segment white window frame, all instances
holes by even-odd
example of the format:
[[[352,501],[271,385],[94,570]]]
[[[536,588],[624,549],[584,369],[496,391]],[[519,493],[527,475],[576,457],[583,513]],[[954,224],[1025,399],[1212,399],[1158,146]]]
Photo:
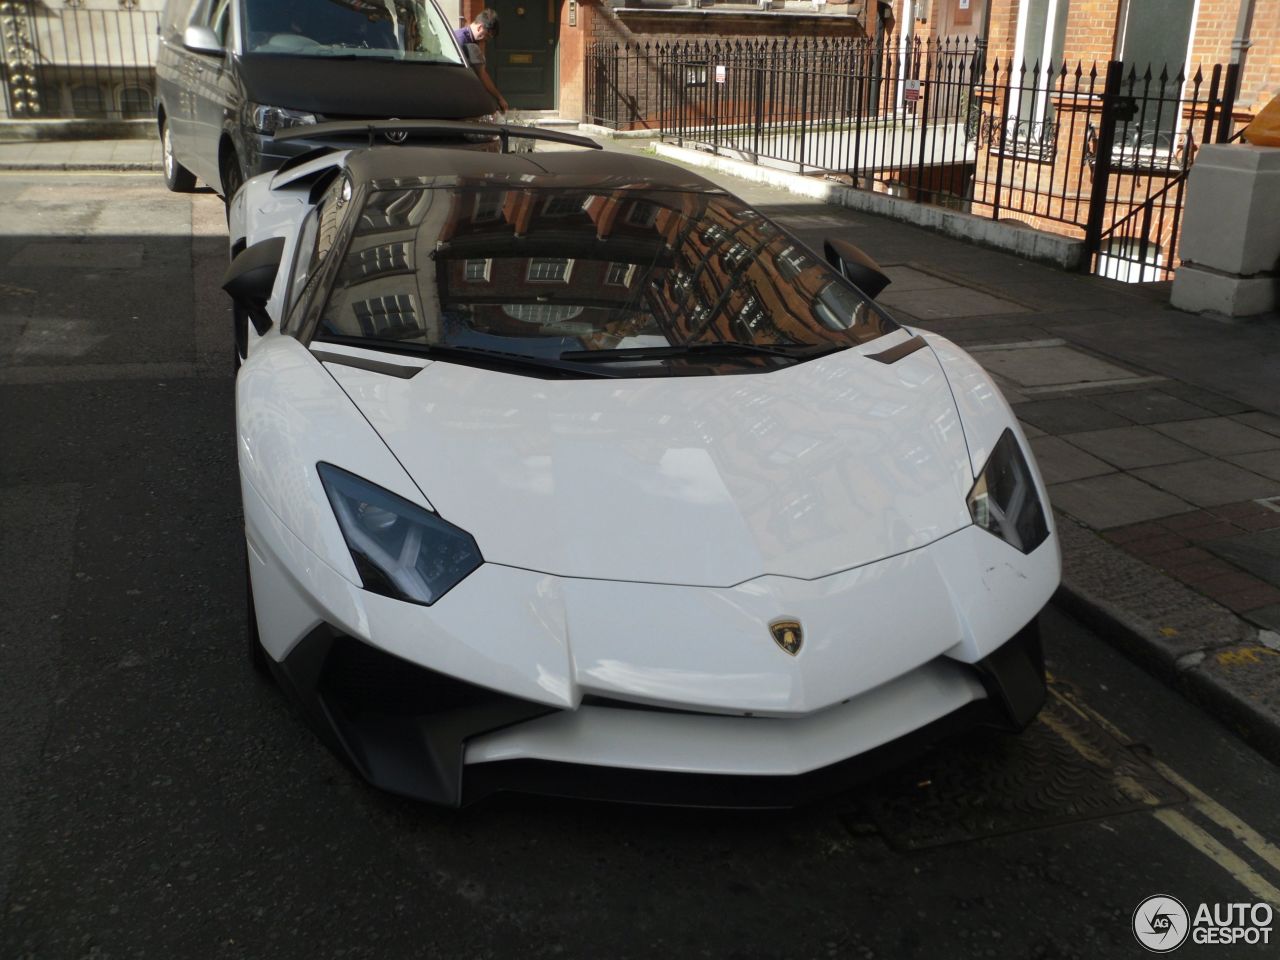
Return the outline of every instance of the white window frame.
[[[1053,62],[1053,51],[1057,38],[1054,31],[1060,6],[1069,3],[1069,0],[1049,0],[1046,13],[1044,37],[1041,48],[1033,57],[1027,57],[1026,38],[1031,3],[1021,0],[1019,6],[1014,59],[1010,62],[1011,78],[1015,74],[1021,75],[1021,65],[1028,61],[1033,69],[1037,61],[1041,69],[1033,75],[1033,88],[1038,86],[1042,74],[1046,81],[1043,90],[1037,90],[1031,114],[1031,124],[1041,124],[1041,138],[1036,139],[1029,136],[1025,142],[1038,144],[1042,141],[1047,103],[1052,87],[1050,68]],[[1010,96],[1006,111],[1006,127],[1010,120],[1016,121],[1020,112],[1022,89],[1010,84]],[[1012,141],[1016,153],[1018,138],[1015,136]],[[1008,149],[1007,132],[1004,138]],[[1066,12],[1069,20],[1070,9]]]
[[[526,272],[526,283],[553,283],[566,284],[570,282],[575,262],[574,258],[552,257],[529,257]],[[542,278],[534,276],[535,264],[541,262],[561,262],[565,264],[563,276],[554,278]]]
[[[483,190],[476,193],[471,222],[474,223],[495,222],[501,218],[506,199],[506,191]],[[491,197],[497,198],[496,208],[491,211],[486,207],[482,209],[481,201]]]
[[[629,288],[632,282],[636,268],[636,264],[623,262],[614,261],[609,263],[606,271],[605,284],[612,286],[617,286]],[[622,276],[620,280],[613,279],[615,268],[624,268],[622,271]]]
[[[1190,68],[1195,39],[1201,0],[1193,0],[1186,50],[1180,68],[1183,78],[1174,112],[1176,118],[1175,135],[1182,134],[1181,124],[1187,85],[1190,81]],[[1113,156],[1122,163],[1133,167],[1140,166],[1143,159],[1150,161],[1147,166],[1157,166],[1168,161],[1180,146],[1177,136],[1167,149],[1154,146],[1129,151],[1128,157],[1123,144],[1113,146]],[[1117,60],[1124,60],[1125,41],[1128,33],[1132,0],[1121,0],[1119,15],[1119,27],[1114,54]]]

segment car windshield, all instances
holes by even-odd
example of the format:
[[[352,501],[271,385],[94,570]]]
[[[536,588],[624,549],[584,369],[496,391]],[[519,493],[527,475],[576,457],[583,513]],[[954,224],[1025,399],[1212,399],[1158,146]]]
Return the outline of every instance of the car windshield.
[[[898,327],[819,257],[754,210],[725,195],[636,189],[574,190],[485,185],[479,178],[441,188],[397,181],[374,181],[315,330],[316,338],[419,351],[433,347],[465,348],[582,365],[607,364],[610,375],[641,375],[656,365],[726,363],[770,368],[862,343]]]
[[[247,0],[244,9],[245,48],[249,53],[325,57],[353,57],[436,62],[462,63],[447,24],[432,3],[412,0]]]

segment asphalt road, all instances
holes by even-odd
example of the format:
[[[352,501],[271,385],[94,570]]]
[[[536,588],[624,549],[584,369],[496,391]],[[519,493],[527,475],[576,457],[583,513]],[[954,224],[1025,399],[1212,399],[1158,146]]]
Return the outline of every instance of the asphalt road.
[[[0,611],[0,959],[16,958],[778,957],[1142,957],[1130,919],[1143,898],[1165,892],[1189,904],[1267,900],[1280,909],[1280,828],[1280,774],[1232,736],[1055,610],[1044,617],[1053,693],[1041,720],[1021,738],[973,737],[949,744],[866,788],[785,814],[719,814],[507,797],[455,813],[375,794],[334,759],[245,663],[239,502],[234,463],[230,318],[215,284],[225,263],[221,205],[212,195],[169,196],[156,176],[0,175]],[[1273,946],[1182,947],[1178,956],[1275,957]]]

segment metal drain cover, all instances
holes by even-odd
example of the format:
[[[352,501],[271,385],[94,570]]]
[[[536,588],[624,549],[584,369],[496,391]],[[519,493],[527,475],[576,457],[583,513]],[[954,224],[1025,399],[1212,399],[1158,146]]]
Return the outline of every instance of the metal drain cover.
[[[980,734],[935,749],[913,763],[869,784],[861,802],[865,813],[885,839],[896,849],[915,850],[1165,806],[1185,801],[1186,796],[1100,726],[1071,707],[1061,696],[1052,692],[1036,722],[1019,736]],[[865,833],[865,825],[845,820],[854,833]]]

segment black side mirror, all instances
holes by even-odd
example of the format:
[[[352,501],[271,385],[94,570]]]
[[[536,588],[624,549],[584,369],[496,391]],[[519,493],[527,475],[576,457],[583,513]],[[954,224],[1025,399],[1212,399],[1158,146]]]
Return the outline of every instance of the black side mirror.
[[[271,294],[284,251],[285,241],[284,237],[274,237],[259,242],[240,252],[231,263],[224,277],[222,287],[241,308],[245,310],[259,335],[265,334],[273,324],[265,306]]]
[[[475,67],[483,66],[486,62],[483,50],[478,43],[466,43],[464,46],[464,52],[470,66]]]
[[[844,240],[832,238],[824,241],[824,255],[828,262],[867,296],[873,299],[888,286],[891,281],[876,262],[858,247]]]

